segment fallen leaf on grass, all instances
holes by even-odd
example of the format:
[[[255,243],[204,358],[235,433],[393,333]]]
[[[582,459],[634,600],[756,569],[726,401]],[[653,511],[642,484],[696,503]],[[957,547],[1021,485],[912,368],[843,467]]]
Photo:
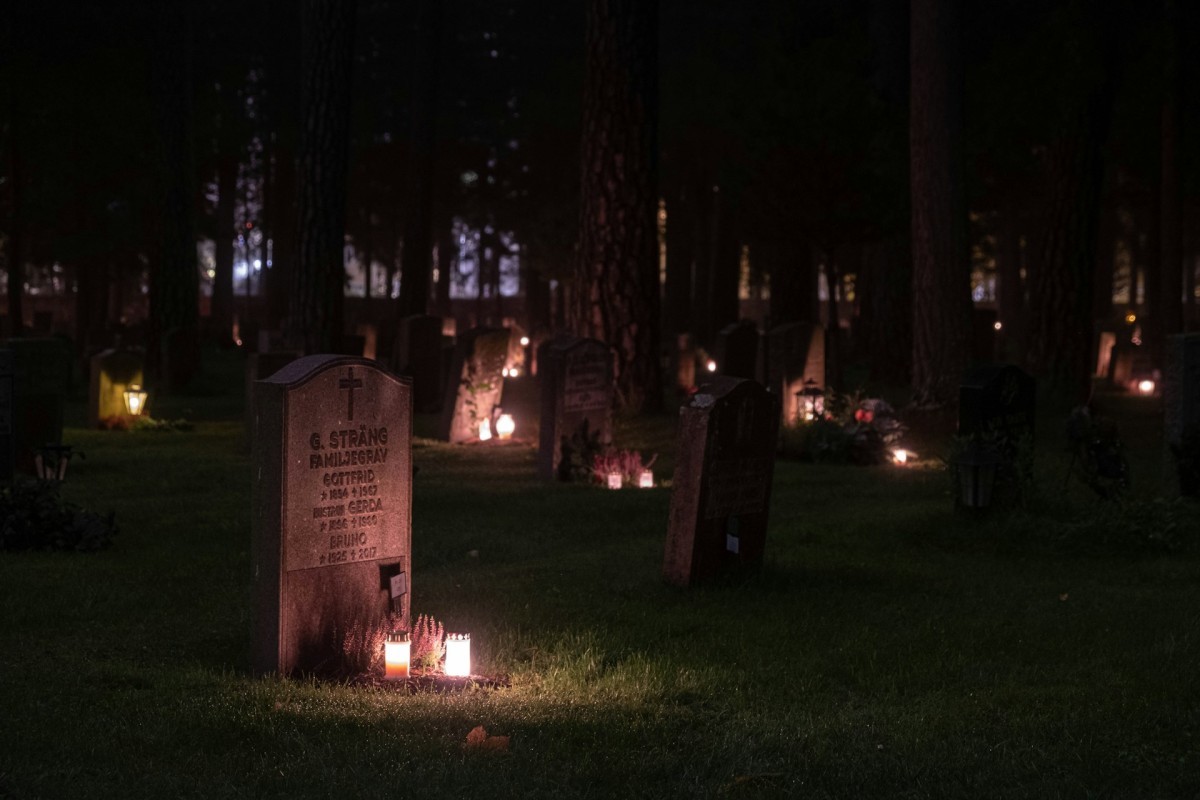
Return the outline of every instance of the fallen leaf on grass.
[[[472,729],[467,736],[465,742],[467,748],[491,752],[507,752],[509,748],[510,736],[489,736],[483,726],[479,725]]]

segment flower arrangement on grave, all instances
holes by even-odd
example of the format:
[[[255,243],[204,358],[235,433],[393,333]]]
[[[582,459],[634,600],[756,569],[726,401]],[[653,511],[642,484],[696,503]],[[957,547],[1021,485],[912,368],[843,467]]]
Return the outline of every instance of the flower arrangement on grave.
[[[782,434],[782,447],[784,455],[817,462],[838,463],[851,463],[865,465],[886,463],[892,460],[892,449],[902,438],[907,429],[891,406],[881,398],[865,397],[861,391],[843,395],[827,389],[823,404],[823,412],[814,419],[799,421],[784,427]]]
[[[599,453],[594,456],[591,469],[593,480],[601,485],[610,486],[610,476],[620,475],[620,485],[639,486],[639,479],[643,471],[650,470],[657,459],[657,453],[647,462],[643,463],[642,454],[635,450],[613,450],[605,453]]]
[[[391,613],[374,623],[356,622],[342,636],[342,651],[344,664],[347,671],[353,674],[382,673],[384,669],[384,646],[389,634],[403,630],[403,618],[397,613]],[[446,649],[445,640],[446,636],[443,625],[431,616],[422,614],[418,616],[415,624],[409,632],[411,669],[414,673],[437,674],[441,672]]]
[[[411,661],[414,668],[430,672],[440,672],[446,649],[446,637],[443,625],[431,616],[422,614],[418,617],[411,633],[412,644]]]

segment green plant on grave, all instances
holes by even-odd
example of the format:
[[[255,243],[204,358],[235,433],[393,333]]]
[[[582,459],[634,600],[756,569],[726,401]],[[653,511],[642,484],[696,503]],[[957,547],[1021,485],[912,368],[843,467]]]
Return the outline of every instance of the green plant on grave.
[[[103,515],[87,510],[63,500],[54,484],[48,482],[19,479],[0,490],[0,550],[46,550],[90,552],[107,548],[118,531],[114,512]]]

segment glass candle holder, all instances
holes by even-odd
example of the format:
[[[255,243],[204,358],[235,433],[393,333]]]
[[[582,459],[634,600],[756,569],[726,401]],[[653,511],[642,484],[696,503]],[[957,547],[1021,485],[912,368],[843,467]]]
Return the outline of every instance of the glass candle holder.
[[[446,638],[445,675],[453,677],[470,677],[471,671],[470,634],[461,634],[449,633]]]
[[[387,635],[384,646],[385,680],[402,680],[409,678],[410,670],[411,643],[407,633],[403,632],[392,632]]]

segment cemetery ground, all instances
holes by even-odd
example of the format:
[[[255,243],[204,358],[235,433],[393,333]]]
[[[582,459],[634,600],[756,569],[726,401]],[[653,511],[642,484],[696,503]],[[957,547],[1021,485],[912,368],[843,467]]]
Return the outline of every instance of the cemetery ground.
[[[507,676],[510,686],[409,694],[367,686],[250,677],[250,464],[242,422],[240,359],[211,353],[198,394],[153,402],[154,416],[193,420],[193,431],[115,433],[83,430],[82,398],[75,401],[65,440],[87,454],[73,464],[63,494],[88,508],[116,511],[120,532],[112,548],[95,554],[0,553],[0,797],[617,797],[1196,797],[1200,789],[1200,509],[1157,500],[1162,453],[1155,399],[1104,397],[1127,442],[1135,484],[1125,503],[1101,503],[1067,473],[1062,417],[1039,417],[1036,481],[1039,497],[1028,510],[973,519],[953,512],[952,484],[934,462],[934,441],[915,446],[927,463],[913,468],[777,463],[764,568],[685,591],[660,580],[670,489],[614,491],[538,480],[532,445],[446,445],[421,437],[414,442],[413,609],[472,635],[475,673]],[[617,421],[617,445],[659,455],[656,478],[668,479],[674,464],[675,417]],[[509,744],[492,749],[467,746],[468,733],[480,725]],[[433,415],[417,418],[417,437],[437,425]]]

